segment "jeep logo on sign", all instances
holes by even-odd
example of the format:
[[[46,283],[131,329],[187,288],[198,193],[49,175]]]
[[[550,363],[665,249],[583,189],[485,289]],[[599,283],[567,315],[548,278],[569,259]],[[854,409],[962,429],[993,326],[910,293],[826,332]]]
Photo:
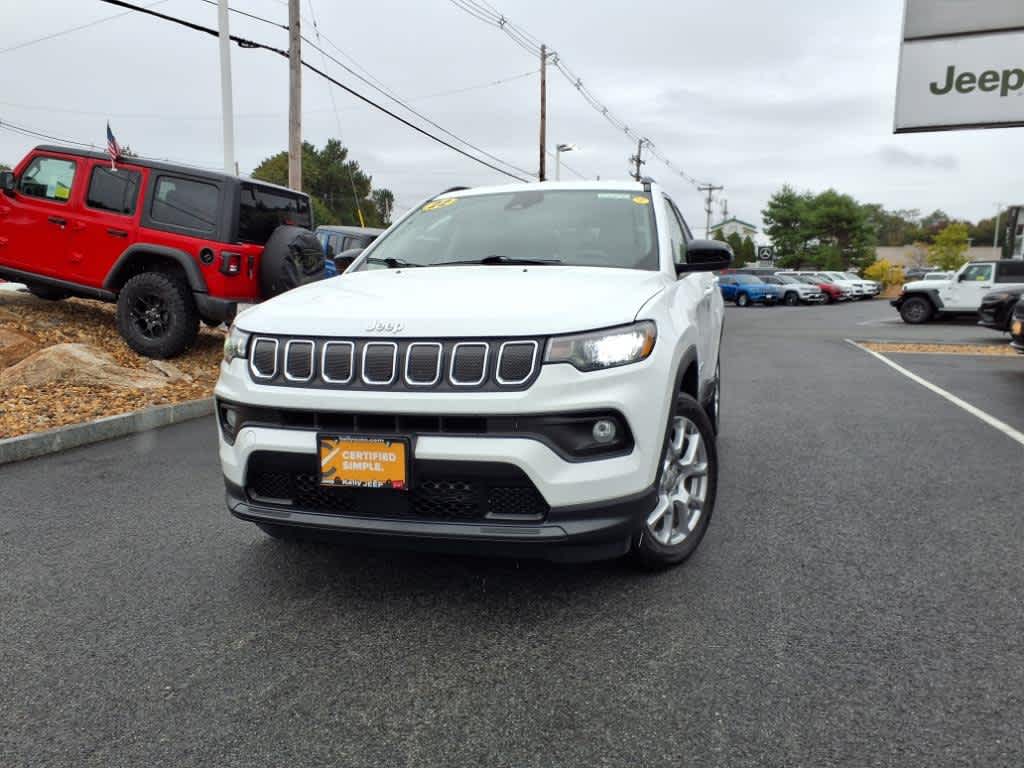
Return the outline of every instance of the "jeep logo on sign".
[[[400,322],[387,321],[371,321],[364,332],[373,333],[396,333],[401,332],[404,328],[404,323]]]
[[[1007,97],[1009,93],[1019,91],[1024,85],[1024,69],[1019,68],[998,70],[987,70],[977,74],[970,72],[961,72],[957,75],[955,66],[951,65],[947,67],[943,82],[935,81],[930,84],[929,89],[933,95],[945,95],[955,89],[959,93],[969,93],[975,90],[987,92],[999,92],[1000,97]]]

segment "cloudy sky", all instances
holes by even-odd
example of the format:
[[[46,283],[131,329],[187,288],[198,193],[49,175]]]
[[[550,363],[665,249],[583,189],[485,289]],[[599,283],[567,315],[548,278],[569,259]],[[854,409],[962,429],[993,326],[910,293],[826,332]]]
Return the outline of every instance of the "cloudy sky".
[[[761,0],[649,0],[641,4],[592,0],[491,0],[508,17],[553,48],[610,109],[656,143],[673,162],[695,177],[724,185],[730,213],[758,224],[765,201],[783,182],[815,191],[830,187],[891,208],[943,209],[955,216],[976,219],[993,215],[998,203],[1023,202],[1014,163],[1024,145],[1024,131],[1009,129],[895,136],[891,132],[902,3],[892,0],[837,4],[811,0],[768,3]],[[31,44],[33,40],[118,14],[120,9],[95,0],[38,0],[32,3],[0,2],[0,120],[64,138],[104,144],[108,116],[120,142],[147,156],[173,158],[218,168],[222,163],[218,53],[216,39],[133,13]],[[328,51],[354,68],[358,67],[442,126],[515,165],[532,170],[537,166],[538,63],[508,38],[444,0],[377,0],[371,3],[303,0],[304,34],[314,39],[311,17],[315,14]],[[502,177],[429,141],[342,92],[335,92],[336,114],[325,82],[307,73],[303,90],[304,138],[318,145],[338,134],[378,185],[392,188],[402,209],[449,185],[495,183]],[[243,174],[287,144],[287,62],[270,53],[232,48],[237,154]],[[564,156],[569,166],[586,177],[624,178],[634,146],[590,108],[560,75],[549,75],[549,143],[574,142],[580,150]],[[667,185],[695,230],[703,229],[703,201],[693,187],[653,159],[644,170]],[[156,10],[216,27],[216,7],[201,0],[138,0]],[[282,47],[287,45],[286,31],[233,14],[232,33]],[[285,0],[232,0],[231,6],[283,23],[288,15]],[[0,161],[12,164],[37,141],[0,127]],[[385,99],[329,61],[330,74],[385,103]],[[306,49],[307,61],[324,66],[320,53]]]

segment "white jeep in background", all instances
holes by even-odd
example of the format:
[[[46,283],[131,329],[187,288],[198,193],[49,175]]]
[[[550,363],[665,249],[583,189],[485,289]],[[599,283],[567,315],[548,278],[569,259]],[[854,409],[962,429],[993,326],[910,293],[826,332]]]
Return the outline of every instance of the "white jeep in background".
[[[940,316],[976,313],[980,306],[983,296],[995,288],[1010,288],[1024,287],[1024,260],[973,261],[963,265],[951,278],[944,280],[922,280],[905,283],[899,296],[890,302],[899,312],[904,322],[911,324],[925,323]]]
[[[646,567],[664,567],[686,560],[704,536],[715,503],[723,304],[713,273],[732,262],[728,245],[694,239],[677,208],[657,184],[646,182],[546,183],[449,191],[415,208],[364,251],[342,276],[288,292],[240,314],[227,339],[216,395],[222,463],[230,512],[278,538],[318,529],[442,549],[572,559],[595,559],[632,553]]]

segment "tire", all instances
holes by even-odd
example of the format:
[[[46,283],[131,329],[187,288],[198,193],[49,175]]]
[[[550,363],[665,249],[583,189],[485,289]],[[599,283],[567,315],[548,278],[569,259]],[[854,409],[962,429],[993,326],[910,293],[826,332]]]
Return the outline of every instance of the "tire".
[[[710,422],[715,435],[719,435],[720,429],[721,395],[721,365],[720,359],[716,366],[715,379],[715,389],[711,403],[707,411]]]
[[[930,300],[921,296],[911,296],[904,300],[899,309],[900,315],[904,322],[910,324],[922,324],[931,320],[934,314],[934,308]]]
[[[117,303],[117,323],[120,334],[132,349],[143,356],[160,359],[173,357],[182,353],[194,343],[199,330],[199,315],[191,290],[182,277],[164,272],[144,272],[129,279],[120,290]]]
[[[793,292],[787,292],[784,297],[783,302],[785,305],[791,307],[799,305],[799,297],[797,293]]]
[[[659,492],[657,504],[634,537],[631,555],[637,565],[648,570],[661,570],[680,564],[695,552],[705,534],[713,512],[717,486],[718,465],[714,431],[708,415],[692,396],[679,392],[667,425],[656,483]],[[702,464],[705,468],[703,474],[677,474],[683,466],[696,467]],[[699,510],[691,506],[688,500],[702,495]],[[692,450],[694,459],[686,465],[681,463]],[[669,464],[669,456],[676,456],[676,463]],[[695,437],[700,440],[695,446],[692,442]],[[669,470],[675,470],[672,476],[665,474]]]
[[[49,301],[59,301],[69,297],[70,293],[64,290],[50,286],[37,284],[31,284],[27,286],[29,292],[34,296],[41,299]]]
[[[735,303],[737,307],[746,307],[750,304],[749,296],[745,293],[740,293],[736,295]]]

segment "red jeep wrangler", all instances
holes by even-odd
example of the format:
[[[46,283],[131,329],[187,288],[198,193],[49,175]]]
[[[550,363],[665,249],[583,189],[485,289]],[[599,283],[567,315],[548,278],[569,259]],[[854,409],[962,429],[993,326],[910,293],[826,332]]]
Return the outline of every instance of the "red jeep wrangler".
[[[43,145],[30,152],[12,172],[0,173],[0,278],[25,283],[33,294],[52,301],[74,296],[117,302],[117,327],[128,344],[140,354],[160,358],[176,356],[194,343],[200,320],[214,326],[233,319],[238,303],[253,303],[270,296],[277,276],[266,272],[281,269],[280,259],[264,259],[264,247],[273,236],[301,233],[313,227],[309,197],[288,189],[218,173],[135,158],[118,161],[115,171],[106,154]],[[322,275],[322,253],[311,232],[312,246],[321,257],[319,267]],[[278,252],[288,249],[288,243],[274,243]]]

